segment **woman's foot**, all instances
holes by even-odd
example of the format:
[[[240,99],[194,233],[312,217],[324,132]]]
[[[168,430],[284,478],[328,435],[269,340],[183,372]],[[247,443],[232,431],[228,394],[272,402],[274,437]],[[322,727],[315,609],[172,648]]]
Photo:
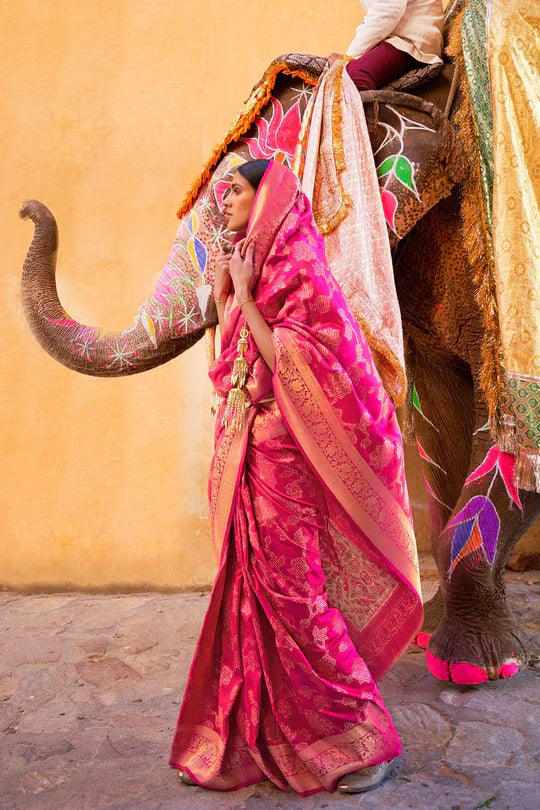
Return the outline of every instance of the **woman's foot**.
[[[394,768],[397,763],[397,758],[376,765],[364,768],[346,775],[338,782],[337,789],[340,792],[349,794],[366,792],[379,786]]]
[[[181,782],[184,784],[192,786],[196,786],[198,784],[183,770],[178,770],[178,776]]]

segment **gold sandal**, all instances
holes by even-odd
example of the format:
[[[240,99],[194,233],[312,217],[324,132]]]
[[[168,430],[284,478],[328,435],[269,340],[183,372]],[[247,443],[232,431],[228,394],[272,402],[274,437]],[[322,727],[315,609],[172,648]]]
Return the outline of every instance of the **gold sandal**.
[[[178,770],[178,776],[180,780],[183,784],[193,786],[197,786],[197,783],[183,770]]]
[[[366,792],[379,786],[389,774],[392,771],[396,768],[398,757],[374,766],[369,766],[346,775],[338,782],[337,789],[339,792],[349,794]]]

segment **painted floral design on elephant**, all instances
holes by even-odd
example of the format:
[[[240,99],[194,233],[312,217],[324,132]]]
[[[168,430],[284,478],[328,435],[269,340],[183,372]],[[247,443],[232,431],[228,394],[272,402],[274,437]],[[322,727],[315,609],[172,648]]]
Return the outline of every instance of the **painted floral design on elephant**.
[[[470,499],[465,506],[449,523],[445,530],[454,529],[452,540],[449,576],[451,576],[456,567],[466,556],[470,555],[473,566],[485,560],[492,566],[495,555],[500,531],[500,518],[490,495],[497,476],[502,480],[511,503],[522,510],[519,492],[514,483],[515,456],[501,451],[495,444],[489,450],[481,464],[469,475],[465,482],[465,486],[484,479],[490,472],[495,471],[485,495],[477,495]]]
[[[258,117],[254,123],[257,129],[257,136],[242,139],[248,146],[251,157],[255,159],[272,159],[291,166],[300,131],[302,118],[300,107],[302,99],[301,94],[297,101],[284,113],[281,102],[272,96],[270,100],[272,105],[272,114],[269,121],[263,116]]]
[[[381,188],[381,198],[386,221],[394,233],[399,236],[396,229],[395,220],[398,204],[398,197],[387,187],[394,178],[412,192],[417,199],[421,201],[416,185],[414,163],[404,154],[405,138],[406,133],[413,130],[424,130],[430,132],[435,132],[435,130],[411,119],[399,112],[389,103],[386,107],[393,113],[399,122],[397,128],[386,122],[380,120],[378,125],[385,131],[385,135],[381,143],[374,152],[377,174]],[[379,153],[387,150],[395,142],[396,151],[379,162],[376,161]]]

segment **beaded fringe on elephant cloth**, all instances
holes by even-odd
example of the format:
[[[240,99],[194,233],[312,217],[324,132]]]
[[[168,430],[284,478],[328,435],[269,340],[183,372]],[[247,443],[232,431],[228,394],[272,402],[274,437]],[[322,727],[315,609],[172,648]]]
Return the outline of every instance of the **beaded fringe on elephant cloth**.
[[[540,224],[538,206],[540,161],[537,145],[540,134],[540,101],[538,87],[538,56],[540,44],[539,13],[536,0],[469,0],[466,8],[453,19],[449,33],[448,54],[453,57],[462,76],[461,89],[463,99],[456,118],[470,163],[470,175],[463,188],[463,215],[464,243],[476,288],[477,300],[484,317],[481,382],[489,410],[491,431],[500,449],[516,456],[515,483],[520,488],[540,492],[540,309],[538,303],[540,255]]]
[[[368,341],[384,386],[396,405],[402,404],[407,393],[401,318],[395,285],[388,234],[380,194],[380,190],[362,102],[356,88],[344,66],[349,60],[339,59],[327,68],[314,91],[304,117],[302,130],[293,166],[302,181],[302,188],[310,200],[318,228],[325,237],[325,246],[330,270],[338,282]]]

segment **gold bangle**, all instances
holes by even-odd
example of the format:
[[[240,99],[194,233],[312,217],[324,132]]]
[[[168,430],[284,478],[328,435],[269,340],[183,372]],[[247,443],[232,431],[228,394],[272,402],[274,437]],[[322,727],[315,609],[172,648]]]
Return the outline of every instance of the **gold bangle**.
[[[215,303],[218,304],[225,304],[227,303],[227,299],[223,300],[214,299]]]
[[[254,300],[251,296],[250,298],[246,299],[241,303],[238,305],[240,309],[247,303],[250,302],[254,302]]]

